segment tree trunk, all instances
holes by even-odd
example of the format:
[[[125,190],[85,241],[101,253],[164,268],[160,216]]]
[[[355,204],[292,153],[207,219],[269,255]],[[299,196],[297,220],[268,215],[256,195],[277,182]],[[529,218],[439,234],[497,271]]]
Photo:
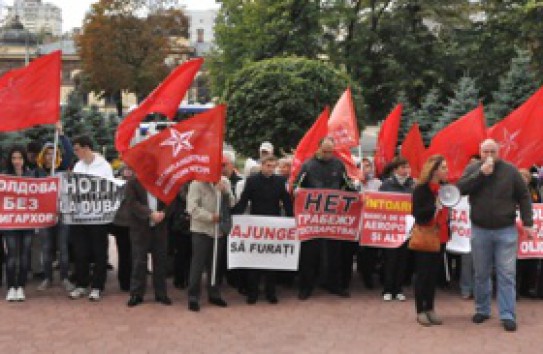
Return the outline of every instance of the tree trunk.
[[[122,93],[120,90],[114,93],[114,100],[116,107],[118,117],[123,117],[123,108]]]

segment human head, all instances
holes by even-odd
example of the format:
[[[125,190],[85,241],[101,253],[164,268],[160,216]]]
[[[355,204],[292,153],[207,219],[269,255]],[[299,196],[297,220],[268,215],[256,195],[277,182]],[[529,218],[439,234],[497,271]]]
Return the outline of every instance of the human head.
[[[448,176],[448,169],[447,162],[442,155],[432,155],[427,159],[422,168],[421,173],[418,180],[418,184],[425,184],[433,180],[439,183],[446,183]]]
[[[292,159],[289,157],[285,157],[278,160],[278,174],[280,175],[288,178],[290,176],[292,164]]]
[[[319,147],[317,152],[319,157],[323,160],[328,161],[326,160],[331,160],[333,157],[335,147],[335,143],[333,138],[331,137],[326,137],[322,139],[321,139],[319,143]]]
[[[266,156],[273,155],[274,153],[274,149],[273,145],[269,142],[265,141],[267,142],[264,142],[260,145],[259,152],[260,159],[264,158]]]
[[[278,159],[274,156],[267,156],[263,158],[262,157],[261,166],[261,172],[264,176],[268,177],[274,174],[277,164]]]
[[[529,185],[532,179],[532,176],[529,170],[524,168],[522,168],[518,170],[526,184]]]
[[[391,167],[392,171],[395,175],[399,177],[404,178],[410,177],[411,169],[408,160],[403,157],[399,156],[396,156],[391,163]]]
[[[222,171],[224,176],[229,177],[234,173],[235,166],[234,165],[234,159],[235,161],[233,154],[230,152],[223,152],[222,167]]]
[[[374,168],[373,164],[371,160],[367,158],[363,158],[362,161],[362,166],[361,166],[363,174],[366,180],[369,179],[373,178],[374,174]]]
[[[36,159],[37,161],[38,156],[42,149],[42,146],[40,142],[36,140],[34,140],[27,144],[26,153],[26,158],[29,163],[36,164]]]
[[[495,162],[499,157],[499,146],[497,142],[495,140],[491,139],[486,139],[481,143],[480,148],[480,155],[481,159],[483,162],[490,158],[492,158]]]
[[[83,160],[87,161],[92,158],[93,154],[93,144],[89,136],[78,136],[73,140],[73,144],[74,152],[79,160]]]
[[[18,170],[23,170],[28,166],[27,153],[23,146],[14,146],[9,151],[7,160],[6,164],[8,173],[13,174]]]

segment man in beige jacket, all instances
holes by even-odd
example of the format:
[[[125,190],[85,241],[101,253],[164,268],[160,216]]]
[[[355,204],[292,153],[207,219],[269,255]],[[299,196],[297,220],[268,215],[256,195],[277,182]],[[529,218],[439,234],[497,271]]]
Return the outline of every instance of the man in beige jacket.
[[[191,263],[188,289],[189,303],[189,310],[197,312],[200,308],[201,281],[204,268],[207,272],[207,287],[209,302],[220,307],[226,307],[227,303],[222,299],[218,284],[211,285],[211,279],[213,260],[213,248],[216,224],[219,224],[219,233],[217,253],[217,265],[221,263],[221,257],[224,253],[225,241],[225,236],[229,233],[231,226],[230,208],[235,204],[235,199],[231,189],[230,183],[224,175],[217,184],[195,181],[190,184],[187,199],[187,211],[191,217],[192,247],[192,259]],[[217,211],[217,198],[220,192],[221,199],[220,208]]]

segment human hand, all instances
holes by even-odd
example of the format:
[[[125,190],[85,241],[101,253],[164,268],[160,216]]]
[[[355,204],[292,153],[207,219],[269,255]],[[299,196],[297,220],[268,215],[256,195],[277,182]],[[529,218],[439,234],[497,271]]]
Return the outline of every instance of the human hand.
[[[481,167],[481,172],[486,176],[487,176],[493,173],[494,167],[494,162],[492,158],[490,157],[485,160]]]
[[[161,211],[153,211],[150,216],[152,222],[156,224],[157,224],[163,221],[165,217],[165,213]]]
[[[218,214],[214,214],[213,213],[212,220],[215,223],[219,223],[220,219],[220,215]]]

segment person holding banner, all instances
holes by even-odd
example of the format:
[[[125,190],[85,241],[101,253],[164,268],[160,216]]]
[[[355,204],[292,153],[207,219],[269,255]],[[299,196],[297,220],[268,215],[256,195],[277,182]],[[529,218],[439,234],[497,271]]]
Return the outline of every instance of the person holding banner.
[[[325,286],[330,293],[343,297],[349,297],[348,282],[346,278],[346,268],[350,267],[352,273],[353,259],[352,246],[349,241],[345,241],[330,239],[313,239],[302,242],[301,247],[299,268],[300,280],[300,287],[298,296],[300,300],[306,300],[311,296],[316,284],[319,267],[322,258],[326,258],[326,275]],[[319,143],[319,147],[315,156],[304,163],[295,181],[295,196],[297,188],[344,190],[355,190],[346,173],[345,165],[339,159],[334,156],[335,143],[333,138],[325,137]]]
[[[402,287],[405,277],[405,269],[407,265],[408,250],[407,245],[407,241],[397,248],[383,249],[384,267],[384,278],[383,301],[390,301],[394,299],[405,302],[406,298],[402,291]],[[390,163],[391,175],[384,181],[378,191],[385,192],[404,193],[411,194],[415,185],[414,179],[410,177],[411,169],[409,163],[404,157],[397,157]]]
[[[190,269],[188,292],[188,309],[197,313],[200,309],[201,279],[205,268],[207,272],[207,287],[209,302],[220,307],[227,307],[227,303],[221,298],[219,284],[212,279],[213,265],[221,264],[221,258],[224,254],[225,237],[230,231],[231,226],[230,209],[235,203],[235,198],[232,192],[230,184],[227,178],[223,176],[216,185],[206,182],[194,181],[190,183],[187,199],[187,211],[191,216],[192,246],[192,259]],[[214,237],[218,237],[216,251],[214,247]],[[219,224],[219,234],[215,235],[216,224]],[[217,209],[217,200],[220,196],[220,205]],[[213,257],[217,257],[214,263]]]
[[[26,285],[29,265],[30,248],[32,240],[33,230],[2,230],[7,251],[6,258],[6,263],[7,285],[8,291],[5,299],[10,302],[17,301],[23,301],[26,299],[24,289]],[[23,147],[15,146],[8,152],[7,166],[5,174],[21,177],[25,176],[32,177],[32,172],[28,167],[26,152]]]
[[[75,299],[81,298],[87,294],[89,284],[91,289],[88,300],[97,301],[101,299],[101,293],[104,289],[107,276],[108,229],[108,224],[79,224],[71,226],[71,237],[74,245],[75,257],[76,288],[70,294],[70,298]],[[93,151],[93,144],[91,140],[88,136],[81,136],[73,139],[74,150],[79,160],[74,167],[73,172],[87,174],[104,178],[113,179],[113,172],[109,163],[99,154]],[[94,265],[91,280],[90,273],[90,268],[91,258],[93,259]]]
[[[151,252],[153,268],[153,283],[156,302],[166,305],[172,305],[171,301],[167,294],[166,275],[167,241],[168,232],[167,221],[171,213],[171,208],[167,208],[163,203],[145,189],[137,177],[131,177],[126,186],[126,207],[129,211],[130,238],[133,264],[130,282],[130,298],[127,304],[128,307],[133,307],[142,303],[145,292],[147,280],[147,273],[148,253]]]
[[[440,252],[426,252],[416,251],[415,288],[415,301],[417,316],[417,322],[423,326],[440,325],[444,322],[434,312],[434,303],[437,280],[446,244],[449,238],[449,209],[442,206],[437,197],[440,186],[447,182],[448,172],[447,162],[443,156],[439,155],[429,157],[422,168],[420,176],[412,196],[412,213],[415,219],[415,225],[428,226],[437,225],[441,246]]]
[[[497,142],[491,139],[486,139],[480,146],[481,162],[470,164],[465,170],[458,183],[458,187],[463,195],[468,195],[471,207],[470,216],[472,227],[471,246],[474,264],[475,276],[475,308],[476,312],[472,319],[474,323],[478,324],[482,323],[490,318],[492,293],[491,280],[492,271],[495,267],[497,278],[497,295],[500,318],[505,331],[516,331],[517,327],[516,318],[516,266],[518,234],[516,227],[516,213],[518,207],[524,229],[529,238],[534,237],[532,204],[528,189],[517,169],[509,163],[499,159],[499,146]]]
[[[250,176],[246,180],[245,187],[237,204],[232,210],[233,214],[243,214],[250,202],[250,215],[282,216],[282,209],[287,216],[293,216],[292,202],[289,194],[286,188],[286,178],[274,174],[278,159],[274,156],[266,156],[261,159],[261,172]],[[257,303],[259,292],[260,278],[263,276],[265,280],[265,286],[266,298],[270,304],[274,304],[278,303],[276,292],[276,271],[252,269],[248,271],[248,292],[247,303],[251,305]]]

